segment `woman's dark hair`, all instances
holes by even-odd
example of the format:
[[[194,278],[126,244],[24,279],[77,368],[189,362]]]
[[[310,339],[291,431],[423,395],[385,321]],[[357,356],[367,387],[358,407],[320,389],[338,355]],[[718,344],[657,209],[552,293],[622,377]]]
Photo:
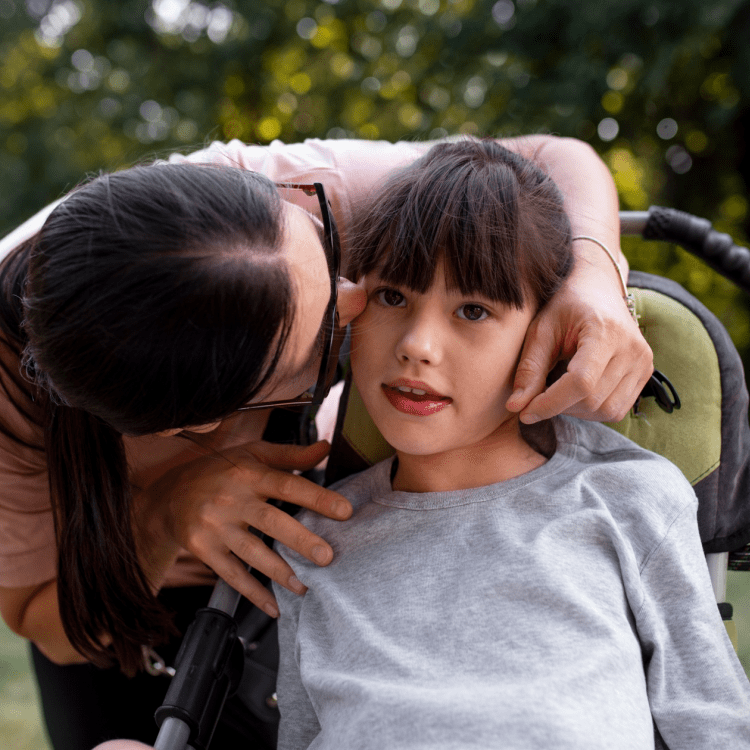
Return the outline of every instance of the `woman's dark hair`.
[[[374,270],[385,281],[423,294],[430,288],[439,264],[444,264],[447,285],[465,294],[477,294],[519,309],[529,302],[540,307],[551,297],[571,271],[573,263],[570,226],[561,194],[553,180],[532,162],[490,140],[465,140],[437,144],[422,158],[388,178],[373,200],[356,215],[353,225],[360,228],[353,237],[347,276],[355,281]]]
[[[101,176],[76,189],[53,211],[38,234],[4,261],[0,283],[0,323],[7,344],[20,355],[28,392],[41,410],[58,545],[58,594],[65,631],[75,648],[99,665],[116,660],[128,674],[141,666],[141,646],[160,642],[170,631],[170,619],[153,594],[139,564],[132,527],[134,510],[122,437],[212,422],[227,416],[258,393],[271,376],[292,324],[293,289],[283,254],[282,204],[274,185],[264,176],[237,168],[189,164],[155,164]],[[112,647],[103,649],[99,640],[104,632],[113,636]]]

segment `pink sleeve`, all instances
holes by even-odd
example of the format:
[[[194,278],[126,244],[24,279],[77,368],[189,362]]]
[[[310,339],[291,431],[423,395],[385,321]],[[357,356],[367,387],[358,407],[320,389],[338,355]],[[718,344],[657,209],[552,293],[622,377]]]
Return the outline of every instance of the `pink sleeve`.
[[[265,174],[277,182],[322,181],[330,200],[344,241],[355,204],[362,200],[394,169],[408,164],[425,152],[433,144],[425,142],[400,142],[393,144],[385,141],[309,139],[301,143],[285,144],[277,140],[266,146],[247,144],[235,140],[228,143],[215,142],[206,148],[188,155],[174,154],[168,160],[173,163],[186,162],[232,164]],[[42,209],[15,230],[0,240],[0,260],[15,247],[38,231],[51,211],[61,201],[57,201]]]
[[[56,577],[56,546],[52,512],[50,505],[46,466],[34,457],[25,458],[9,447],[5,436],[0,441],[0,527],[0,587],[21,587],[39,584]]]
[[[56,577],[56,546],[45,456],[41,429],[32,424],[14,407],[4,388],[0,387],[0,473],[0,587],[19,587],[39,584]],[[18,362],[3,345],[2,354],[4,363],[10,368],[18,366]],[[19,394],[3,372],[0,378],[4,386],[9,388],[16,398]],[[30,445],[21,445],[6,434],[11,433]]]
[[[423,154],[433,143],[407,142],[390,143],[385,141],[309,139],[301,143],[285,144],[277,140],[266,146],[245,144],[237,140],[226,143],[215,142],[205,149],[186,156],[173,155],[169,161],[230,164],[263,173],[276,182],[321,182],[330,200],[344,244],[354,208],[395,169],[407,165]]]

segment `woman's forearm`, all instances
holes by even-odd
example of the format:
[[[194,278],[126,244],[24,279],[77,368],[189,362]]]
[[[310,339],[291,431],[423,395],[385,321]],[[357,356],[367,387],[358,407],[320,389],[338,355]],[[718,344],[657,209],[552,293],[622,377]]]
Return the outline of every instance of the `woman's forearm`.
[[[0,609],[7,624],[17,634],[33,642],[46,657],[55,663],[61,665],[82,663],[87,660],[73,648],[64,631],[58,605],[56,580],[52,580],[38,586],[0,589]]]
[[[566,210],[571,224],[572,236],[592,236],[607,246],[622,268],[623,274],[627,279],[628,263],[620,248],[619,203],[615,183],[608,168],[591,146],[575,139],[546,136],[530,136],[514,142],[521,153],[541,165],[555,181],[564,196]],[[577,258],[585,259],[587,263],[608,271],[613,280],[619,284],[611,262],[602,249],[592,243],[583,241],[574,243],[574,251]]]
[[[590,420],[613,422],[622,419],[634,404],[653,371],[653,355],[626,303],[623,282],[627,280],[628,264],[620,249],[619,205],[614,181],[607,167],[591,147],[579,140],[547,136],[532,136],[504,143],[541,166],[555,181],[563,194],[574,238],[589,237],[595,239],[578,239],[573,244],[575,266],[563,286],[537,316],[530,326],[514,382],[514,393],[506,404],[510,410],[520,412],[522,422],[530,423],[562,413]],[[559,360],[568,360],[565,374],[547,387],[547,375]],[[599,242],[609,250],[611,258]]]

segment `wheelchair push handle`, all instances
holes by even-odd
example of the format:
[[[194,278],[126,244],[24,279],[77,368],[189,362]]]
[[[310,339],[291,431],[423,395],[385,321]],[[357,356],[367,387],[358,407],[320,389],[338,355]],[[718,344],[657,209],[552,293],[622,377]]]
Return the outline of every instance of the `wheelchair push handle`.
[[[727,278],[745,291],[750,293],[750,250],[736,244],[728,234],[716,231],[708,220],[675,209],[653,206],[646,212],[620,212],[620,218],[622,235],[641,235],[644,239],[671,242],[679,245],[702,260],[719,273]]]
[[[237,636],[237,625],[234,617],[241,595],[219,578],[207,607],[199,611],[184,637],[176,662],[176,671],[162,705],[156,710],[155,719],[160,729],[155,744],[155,750],[202,750],[209,745],[225,700],[232,694],[241,680],[243,668],[242,645]]]

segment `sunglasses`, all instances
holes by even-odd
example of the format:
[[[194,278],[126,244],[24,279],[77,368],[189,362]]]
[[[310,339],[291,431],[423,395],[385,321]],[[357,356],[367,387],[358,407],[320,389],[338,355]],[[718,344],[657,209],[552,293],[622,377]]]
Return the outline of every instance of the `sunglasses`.
[[[325,335],[319,372],[314,389],[291,399],[253,403],[239,407],[238,412],[259,409],[320,405],[329,392],[335,377],[338,360],[338,352],[346,332],[339,327],[339,320],[337,308],[337,280],[340,272],[341,252],[338,232],[333,215],[322,184],[280,184],[276,184],[283,198],[290,191],[301,191],[308,200],[297,195],[291,202],[306,208],[306,203],[316,197],[323,223],[323,244],[328,265],[331,287],[330,300],[323,319],[323,328]]]

